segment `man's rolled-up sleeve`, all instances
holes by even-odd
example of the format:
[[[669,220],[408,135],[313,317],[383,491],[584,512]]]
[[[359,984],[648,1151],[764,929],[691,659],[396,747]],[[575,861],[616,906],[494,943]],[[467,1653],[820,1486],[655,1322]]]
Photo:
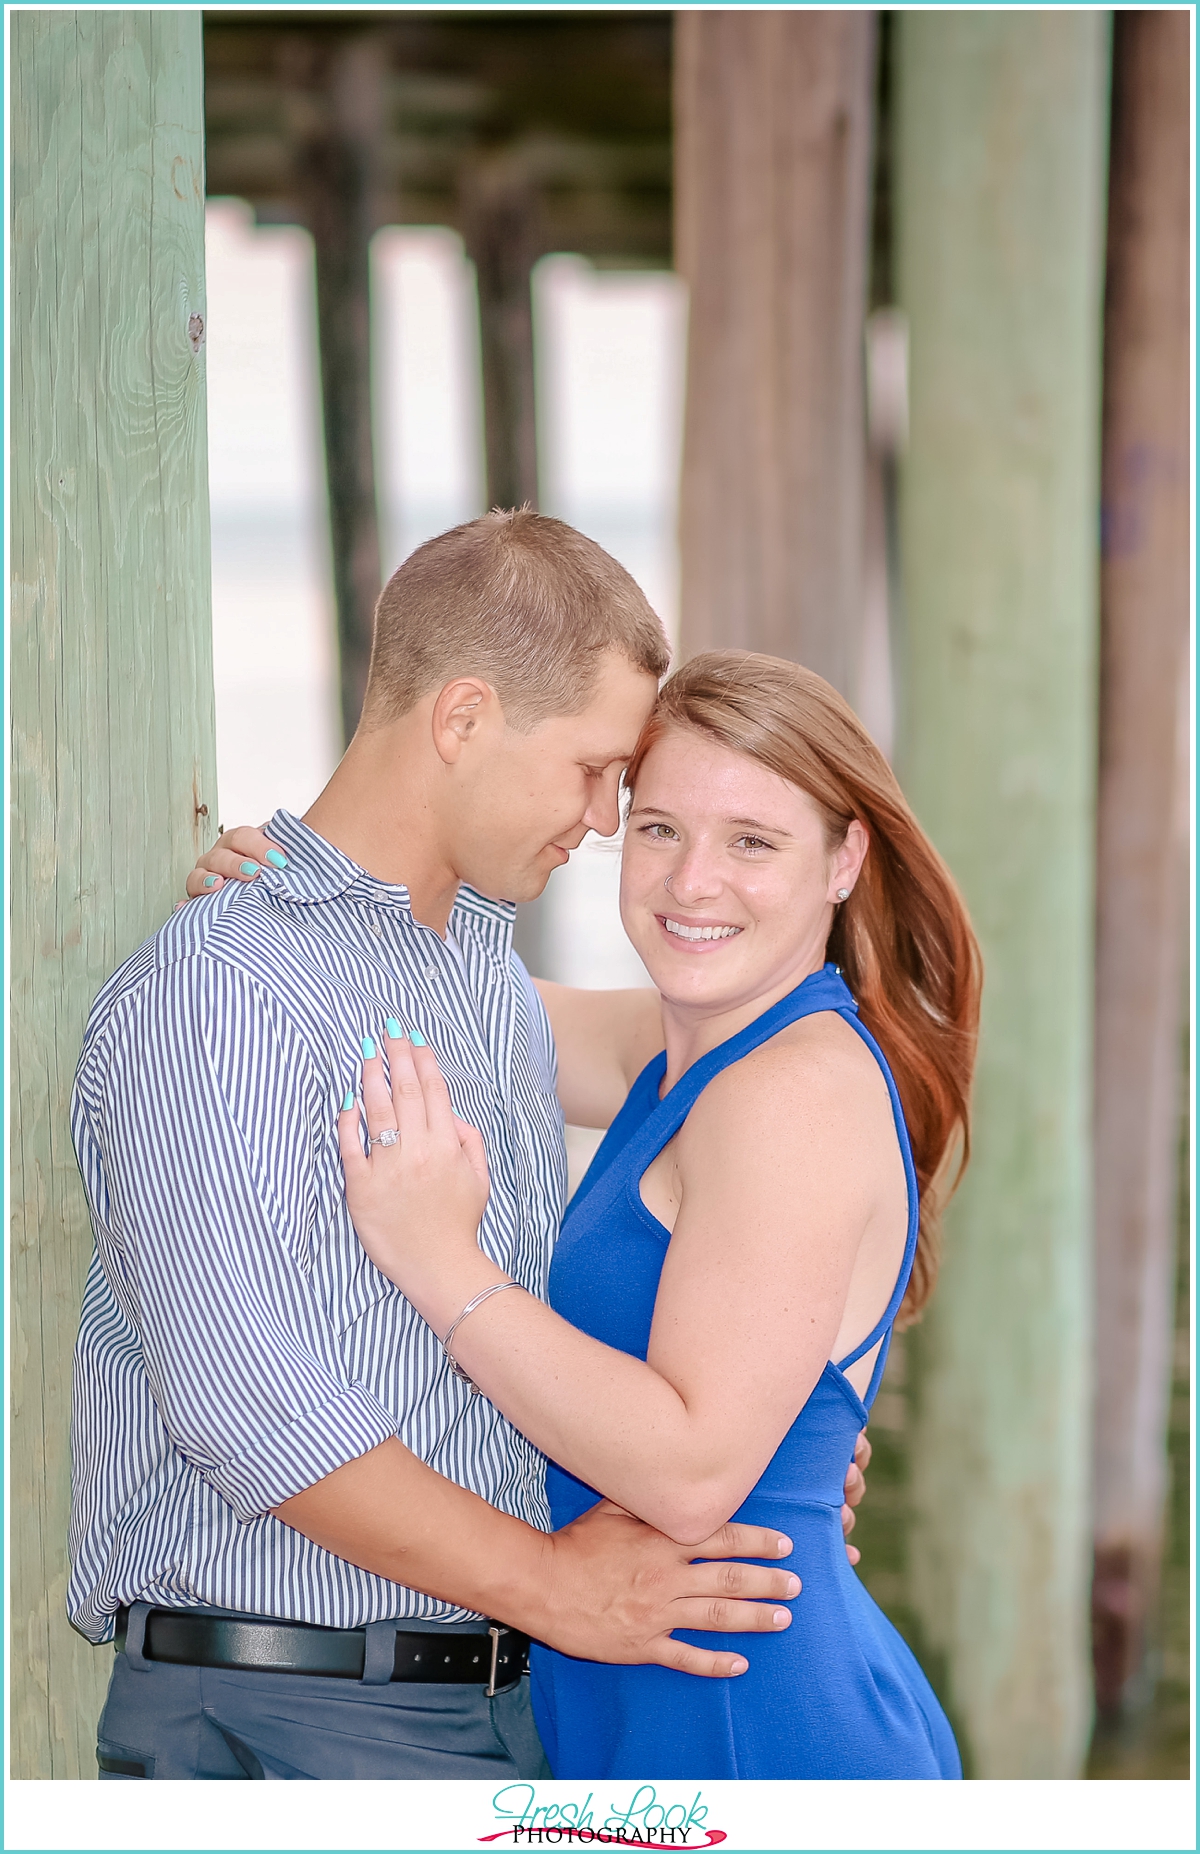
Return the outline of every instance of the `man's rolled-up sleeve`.
[[[328,1178],[333,1121],[330,1079],[321,1077],[297,1029],[263,987],[238,971],[198,956],[158,970],[108,1019],[103,1038],[84,1055],[93,1086],[81,1087],[104,1188],[89,1187],[103,1266],[140,1335],[150,1387],[171,1442],[226,1499],[239,1519],[248,1522],[397,1433],[394,1416],[345,1369],[330,1311],[314,1288],[314,1270],[330,1213]]]

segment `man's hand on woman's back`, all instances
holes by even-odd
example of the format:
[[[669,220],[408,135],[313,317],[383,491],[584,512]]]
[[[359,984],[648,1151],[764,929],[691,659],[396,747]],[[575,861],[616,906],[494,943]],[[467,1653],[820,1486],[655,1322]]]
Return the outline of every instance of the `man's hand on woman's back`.
[[[847,1557],[852,1565],[859,1563],[861,1555],[858,1549],[849,1542],[849,1536],[856,1523],[855,1507],[862,1502],[866,1489],[865,1473],[871,1458],[872,1449],[865,1430],[860,1432],[856,1442],[854,1457],[847,1474],[844,1489],[844,1502],[841,1513],[843,1533],[847,1541],[846,1546]]]

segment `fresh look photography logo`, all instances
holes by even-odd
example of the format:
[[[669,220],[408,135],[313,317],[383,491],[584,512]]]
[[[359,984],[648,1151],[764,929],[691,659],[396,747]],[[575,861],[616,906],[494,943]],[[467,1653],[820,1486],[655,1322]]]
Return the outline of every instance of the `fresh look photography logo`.
[[[665,1848],[710,1848],[728,1839],[725,1831],[707,1825],[708,1810],[699,1791],[685,1800],[660,1794],[655,1784],[640,1784],[627,1799],[598,1805],[592,1790],[579,1800],[563,1797],[542,1802],[533,1783],[515,1783],[498,1790],[492,1798],[493,1817],[501,1826],[477,1838],[483,1843],[505,1842],[520,1847],[599,1844],[618,1847]]]

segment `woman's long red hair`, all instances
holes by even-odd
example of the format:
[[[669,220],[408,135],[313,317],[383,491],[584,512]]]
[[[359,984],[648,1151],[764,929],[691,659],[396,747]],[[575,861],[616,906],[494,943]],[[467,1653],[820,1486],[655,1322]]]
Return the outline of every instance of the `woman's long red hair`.
[[[931,1296],[939,1267],[939,1214],[970,1156],[969,1096],[978,1032],[981,964],[977,943],[955,882],[911,813],[888,763],[842,697],[819,676],[790,662],[754,653],[721,650],[695,656],[666,681],[625,775],[631,790],[649,748],[669,727],[693,729],[754,760],[808,794],[823,814],[830,849],[841,843],[852,820],[858,817],[869,833],[869,850],[853,892],[835,916],[825,955],[840,966],[864,1022],[886,1055],[896,1081],[912,1144],[921,1202],[921,1226],[916,1259],[901,1312],[902,1322],[915,1318]]]

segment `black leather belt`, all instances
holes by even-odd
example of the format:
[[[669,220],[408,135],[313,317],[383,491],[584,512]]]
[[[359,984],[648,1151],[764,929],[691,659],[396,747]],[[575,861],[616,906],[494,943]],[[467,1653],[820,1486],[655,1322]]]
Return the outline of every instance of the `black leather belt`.
[[[363,1679],[366,1657],[366,1628],[341,1629],[255,1617],[219,1617],[176,1610],[152,1609],[147,1613],[141,1653],[149,1661],[232,1670],[308,1675],[355,1680]],[[529,1636],[493,1622],[478,1633],[431,1633],[396,1629],[391,1681],[485,1685],[488,1697],[516,1682],[528,1668]],[[119,1653],[125,1647],[129,1609],[118,1610],[115,1645]]]

